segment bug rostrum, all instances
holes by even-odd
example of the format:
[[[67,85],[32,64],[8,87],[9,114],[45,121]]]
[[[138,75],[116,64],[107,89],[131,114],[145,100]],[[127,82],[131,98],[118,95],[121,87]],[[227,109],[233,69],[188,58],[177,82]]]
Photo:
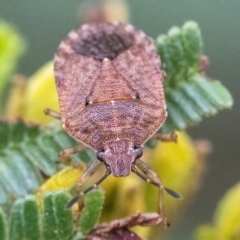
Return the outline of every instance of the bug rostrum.
[[[54,68],[60,107],[60,115],[48,109],[47,114],[60,118],[67,133],[84,145],[77,146],[70,149],[63,150],[60,155],[63,156],[78,152],[88,147],[95,150],[97,158],[79,179],[76,187],[80,193],[80,187],[96,170],[103,162],[107,169],[105,175],[93,186],[80,194],[84,194],[102,182],[108,175],[112,174],[117,177],[128,176],[132,171],[143,179],[159,187],[162,196],[163,189],[176,198],[180,196],[168,188],[164,188],[157,174],[146,165],[140,158],[142,154],[141,146],[150,138],[161,139],[166,139],[166,135],[155,134],[165,121],[167,116],[163,85],[165,73],[161,69],[161,64],[154,45],[149,37],[129,24],[117,23],[84,24],[76,31],[70,32],[67,39],[61,42],[54,59]],[[162,197],[160,196],[159,212],[163,215]],[[78,195],[69,202],[68,208],[78,200]],[[168,140],[172,140],[173,135],[169,135]]]

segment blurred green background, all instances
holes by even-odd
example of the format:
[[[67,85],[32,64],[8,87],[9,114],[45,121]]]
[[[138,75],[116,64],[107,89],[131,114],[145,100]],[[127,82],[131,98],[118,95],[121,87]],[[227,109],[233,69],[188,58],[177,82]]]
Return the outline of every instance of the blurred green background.
[[[202,187],[193,203],[189,206],[182,219],[177,223],[173,223],[171,228],[166,231],[170,232],[165,239],[192,240],[192,233],[199,224],[211,221],[216,204],[227,190],[240,179],[240,129],[239,125],[240,115],[240,99],[239,95],[240,87],[240,0],[234,0],[146,0],[130,0],[129,3],[131,23],[141,29],[154,38],[161,33],[165,33],[174,25],[181,26],[186,20],[193,20],[199,23],[204,42],[204,53],[209,56],[210,64],[206,72],[214,79],[219,79],[231,92],[235,101],[233,109],[223,111],[215,117],[204,120],[199,126],[187,130],[193,138],[200,138],[209,139],[213,144],[213,151],[209,158],[207,171],[203,180]],[[79,18],[80,4],[84,2],[79,0],[19,0],[0,0],[0,17],[15,25],[27,40],[28,50],[22,59],[18,67],[18,72],[30,76],[45,63],[52,59],[59,43],[71,29],[77,28],[80,23]],[[111,9],[117,12],[119,9]]]

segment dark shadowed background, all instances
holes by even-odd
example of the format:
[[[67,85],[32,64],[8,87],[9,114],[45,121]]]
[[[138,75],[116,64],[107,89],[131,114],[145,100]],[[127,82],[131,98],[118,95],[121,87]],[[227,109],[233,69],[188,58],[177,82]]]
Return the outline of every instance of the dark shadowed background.
[[[204,53],[208,55],[210,60],[210,65],[207,71],[208,75],[215,79],[219,79],[231,92],[235,101],[233,109],[220,112],[217,116],[205,120],[198,126],[187,130],[193,138],[202,138],[209,139],[213,144],[213,151],[209,158],[207,172],[203,180],[202,187],[195,200],[189,207],[181,221],[171,228],[171,232],[166,239],[181,240],[192,239],[191,234],[198,224],[210,221],[217,203],[227,189],[236,183],[240,178],[240,137],[239,133],[240,107],[240,99],[239,95],[240,87],[240,0],[155,0],[130,0],[129,4],[131,15],[131,21],[134,25],[143,30],[149,35],[155,38],[158,34],[167,32],[174,25],[181,26],[187,20],[197,21],[201,29],[204,42]],[[59,43],[71,29],[77,28],[79,24],[78,14],[79,6],[83,1],[77,0],[0,0],[0,17],[16,25],[28,41],[28,50],[19,66],[18,71],[28,76],[35,72],[38,68],[51,59]]]

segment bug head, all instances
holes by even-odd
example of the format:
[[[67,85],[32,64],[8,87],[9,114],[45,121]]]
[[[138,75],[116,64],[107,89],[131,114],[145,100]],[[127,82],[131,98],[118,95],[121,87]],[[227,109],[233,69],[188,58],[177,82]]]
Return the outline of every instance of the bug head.
[[[110,168],[112,173],[115,177],[119,177],[128,176],[131,172],[132,165],[136,159],[141,157],[142,155],[142,150],[140,149],[135,149],[133,143],[129,141],[123,140],[118,140],[120,141],[115,141],[108,143],[105,149],[105,151],[99,152],[97,154],[97,158],[101,161],[105,162]]]

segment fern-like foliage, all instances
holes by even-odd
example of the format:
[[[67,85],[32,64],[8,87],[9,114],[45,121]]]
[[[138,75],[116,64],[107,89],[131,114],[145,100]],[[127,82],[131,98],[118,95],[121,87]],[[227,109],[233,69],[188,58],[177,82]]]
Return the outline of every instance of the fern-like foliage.
[[[76,145],[76,142],[69,136],[65,133],[60,124],[60,122],[56,122],[43,126],[27,124],[21,121],[10,123],[1,120],[0,125],[0,204],[7,204],[12,199],[25,196],[27,194],[35,192],[39,186],[46,178],[51,176],[64,167],[64,164],[56,164],[58,157],[58,153],[63,149]],[[74,155],[72,161],[75,162],[83,162],[87,164],[93,160],[93,153],[90,149],[81,153]]]
[[[167,77],[164,85],[166,98],[167,102],[168,116],[167,120],[161,130],[164,132],[170,132],[176,129],[181,130],[198,123],[202,121],[203,117],[210,116],[225,108],[232,108],[233,100],[229,92],[219,81],[211,80],[205,75],[201,61],[203,61],[202,54],[202,39],[199,27],[195,22],[186,22],[182,28],[174,27],[170,29],[167,35],[160,35],[156,40],[156,46],[162,61],[163,67],[167,73]]]
[[[10,215],[8,219],[0,208],[0,240],[23,240],[21,239],[29,240],[47,240],[56,239],[60,240],[81,239],[85,239],[90,230],[95,226],[99,219],[103,204],[104,194],[102,190],[94,190],[85,196],[84,203],[84,207],[82,211],[80,220],[74,224],[74,217],[71,209],[66,209],[65,206],[71,197],[67,192],[62,190],[55,192],[49,192],[44,196],[43,203],[43,210],[39,210],[39,203],[34,195],[29,195],[24,198],[16,200],[11,210]],[[9,226],[5,223],[9,222]]]

